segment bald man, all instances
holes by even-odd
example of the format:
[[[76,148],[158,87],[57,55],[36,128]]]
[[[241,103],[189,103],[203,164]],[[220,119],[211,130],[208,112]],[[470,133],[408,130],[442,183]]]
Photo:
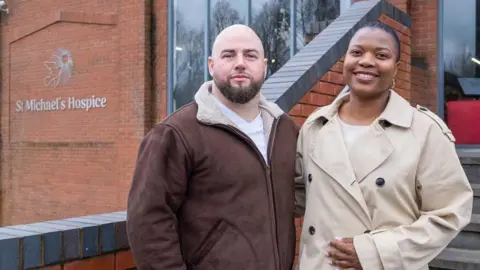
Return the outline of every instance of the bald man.
[[[264,80],[267,64],[260,39],[250,28],[242,25],[234,25],[221,32],[215,41],[212,55],[209,59],[209,70],[213,80],[202,85],[195,96],[195,101],[182,107],[159,124],[147,134],[141,143],[127,206],[127,228],[130,245],[138,270],[152,269],[240,270],[290,270],[293,266],[295,247],[294,207],[294,170],[298,129],[293,120],[276,105],[267,101],[259,91]]]

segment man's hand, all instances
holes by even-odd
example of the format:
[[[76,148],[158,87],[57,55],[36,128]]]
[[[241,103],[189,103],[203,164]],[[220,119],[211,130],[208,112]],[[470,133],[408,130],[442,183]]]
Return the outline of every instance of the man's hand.
[[[333,240],[329,242],[331,249],[326,255],[330,259],[333,266],[337,266],[341,270],[363,270],[355,249],[353,242],[353,238],[344,238],[340,240]]]

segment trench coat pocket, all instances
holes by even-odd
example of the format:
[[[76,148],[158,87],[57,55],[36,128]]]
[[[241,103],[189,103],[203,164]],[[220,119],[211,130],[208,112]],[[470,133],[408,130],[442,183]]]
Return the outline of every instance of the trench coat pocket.
[[[221,221],[214,226],[200,247],[195,253],[191,264],[193,270],[239,269],[257,269],[257,262],[252,247],[248,241],[239,230],[222,219]]]

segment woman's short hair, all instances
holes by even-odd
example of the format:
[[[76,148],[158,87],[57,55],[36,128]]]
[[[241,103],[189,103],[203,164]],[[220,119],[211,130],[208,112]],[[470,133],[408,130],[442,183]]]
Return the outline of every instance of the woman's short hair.
[[[366,28],[377,29],[381,30],[392,36],[396,44],[397,53],[396,57],[397,63],[400,59],[400,53],[401,45],[400,40],[395,30],[383,23],[378,21],[370,21],[365,25],[360,28],[357,32],[362,29]]]

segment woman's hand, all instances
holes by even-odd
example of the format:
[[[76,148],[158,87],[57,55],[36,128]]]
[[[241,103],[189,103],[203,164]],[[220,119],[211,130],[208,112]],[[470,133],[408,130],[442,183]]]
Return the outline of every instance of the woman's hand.
[[[332,240],[329,244],[332,249],[325,255],[331,260],[331,264],[338,267],[341,270],[363,270],[354,246],[353,242],[353,238],[344,238],[340,240]]]

